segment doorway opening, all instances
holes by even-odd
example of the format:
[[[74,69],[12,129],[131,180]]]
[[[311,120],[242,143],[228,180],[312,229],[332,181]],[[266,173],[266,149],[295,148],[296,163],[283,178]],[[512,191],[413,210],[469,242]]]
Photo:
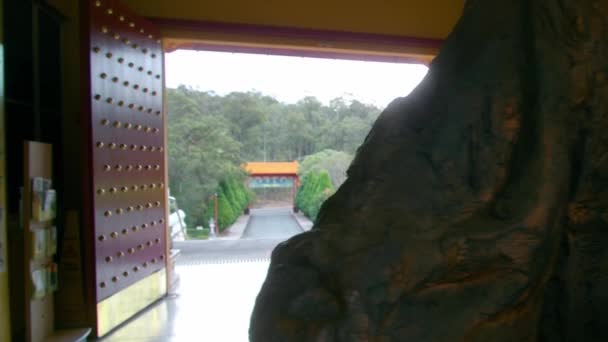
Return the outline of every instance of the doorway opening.
[[[427,69],[424,65],[206,51],[178,50],[165,54],[167,119],[167,142],[170,207],[169,226],[172,250],[177,253],[173,296],[153,307],[107,337],[106,341],[120,341],[126,338],[160,336],[166,334],[187,340],[189,336],[212,341],[247,341],[250,314],[267,271],[273,247],[291,237],[310,230],[323,202],[337,190],[346,178],[346,170],[379,114],[394,98],[407,95],[425,76]],[[170,323],[158,331],[139,329],[158,319]]]

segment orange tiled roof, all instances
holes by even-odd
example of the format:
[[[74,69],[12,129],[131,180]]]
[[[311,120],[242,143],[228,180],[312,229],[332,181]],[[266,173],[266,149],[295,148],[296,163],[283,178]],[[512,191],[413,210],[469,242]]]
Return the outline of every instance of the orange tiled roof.
[[[293,174],[297,174],[299,165],[297,161],[291,162],[249,162],[244,164],[244,168],[249,174],[254,175],[276,175]]]

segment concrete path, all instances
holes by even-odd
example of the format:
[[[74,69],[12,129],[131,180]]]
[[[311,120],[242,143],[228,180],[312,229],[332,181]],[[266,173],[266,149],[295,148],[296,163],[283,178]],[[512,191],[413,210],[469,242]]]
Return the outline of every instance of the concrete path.
[[[304,232],[293,216],[291,208],[272,208],[270,209],[256,209],[251,211],[251,217],[243,234],[241,239],[287,239],[292,236]]]
[[[216,239],[229,240],[235,240],[240,239],[248,223],[251,216],[249,215],[241,215],[234,224],[227,228],[221,233],[219,237],[215,237]]]

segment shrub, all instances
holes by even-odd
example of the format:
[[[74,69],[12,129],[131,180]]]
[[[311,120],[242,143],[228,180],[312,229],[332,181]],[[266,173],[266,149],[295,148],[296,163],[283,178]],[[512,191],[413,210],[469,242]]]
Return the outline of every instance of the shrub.
[[[301,185],[296,196],[296,206],[308,217],[313,220],[315,219],[324,201],[335,191],[330,178],[328,172],[323,170],[313,170],[304,175]]]
[[[252,197],[249,191],[244,184],[244,176],[240,175],[230,175],[220,183],[217,190],[218,198],[218,223],[221,231],[225,229],[235,222],[249,204]],[[214,216],[214,204],[212,199],[207,208],[205,215],[205,227],[208,227],[208,220]]]

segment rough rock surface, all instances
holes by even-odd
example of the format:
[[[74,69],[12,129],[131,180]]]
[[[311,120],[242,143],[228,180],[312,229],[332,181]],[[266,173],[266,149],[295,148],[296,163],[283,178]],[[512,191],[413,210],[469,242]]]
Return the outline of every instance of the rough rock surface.
[[[395,100],[378,119],[349,170],[348,180],[324,205],[313,230],[288,240],[274,250],[268,277],[258,297],[251,322],[251,342],[295,341],[344,342],[376,341],[608,341],[608,0],[467,0],[463,16],[421,85],[408,97]]]

